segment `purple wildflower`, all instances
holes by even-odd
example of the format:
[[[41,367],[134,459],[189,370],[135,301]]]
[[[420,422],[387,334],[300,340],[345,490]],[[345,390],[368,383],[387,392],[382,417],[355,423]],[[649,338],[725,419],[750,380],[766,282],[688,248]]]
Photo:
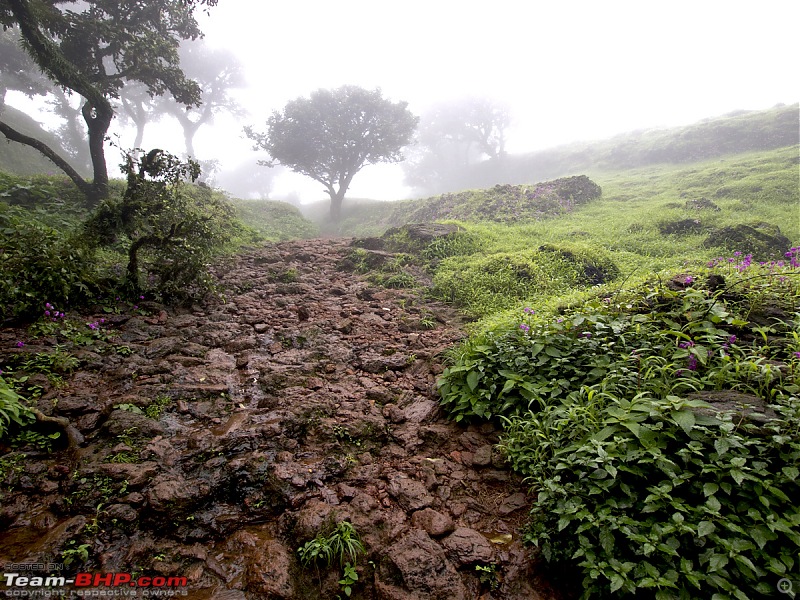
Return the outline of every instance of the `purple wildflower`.
[[[728,343],[731,344],[735,343],[737,339],[737,336],[735,335],[731,335],[728,340]]]
[[[800,352],[795,352],[793,353],[796,358],[800,359]]]
[[[694,346],[694,342],[692,341],[685,341],[680,343],[679,344],[679,348],[686,349]]]
[[[692,276],[687,276],[684,281],[686,284],[690,284],[694,281]]]
[[[524,312],[531,315],[535,314],[535,310],[529,307],[527,307],[523,309],[523,313]]]
[[[696,371],[697,369],[697,359],[694,355],[690,355],[687,362],[687,368],[692,371]]]
[[[25,343],[21,341],[17,341],[16,343],[16,347],[19,348],[20,348],[24,347]]]
[[[527,332],[531,329],[530,328],[527,324],[523,323],[521,324],[520,324],[519,328],[524,331]]]

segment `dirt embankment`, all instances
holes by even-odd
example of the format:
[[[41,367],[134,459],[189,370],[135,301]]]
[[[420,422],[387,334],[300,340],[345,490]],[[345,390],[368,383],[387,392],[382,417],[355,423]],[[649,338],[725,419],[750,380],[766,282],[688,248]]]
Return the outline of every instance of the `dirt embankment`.
[[[36,376],[44,392],[37,405],[44,414],[68,419],[85,439],[77,448],[48,454],[4,449],[0,517],[0,563],[62,562],[70,556],[74,570],[188,577],[188,598],[220,600],[334,598],[341,593],[339,567],[302,568],[296,549],[332,523],[351,520],[366,546],[351,597],[388,600],[485,598],[526,599],[555,597],[520,543],[518,527],[524,523],[528,501],[523,484],[505,466],[492,447],[499,433],[490,425],[463,427],[447,421],[437,406],[435,380],[442,367],[443,353],[463,336],[456,313],[445,306],[424,300],[419,292],[381,289],[337,268],[350,240],[310,240],[285,243],[247,252],[218,270],[226,300],[178,312],[151,305],[151,316],[113,315],[103,325],[113,337],[88,348],[70,350],[80,359],[80,368],[55,387],[43,375]],[[22,349],[13,347],[24,331],[5,330],[0,333],[0,360],[15,352],[51,352],[56,340],[29,340]]]

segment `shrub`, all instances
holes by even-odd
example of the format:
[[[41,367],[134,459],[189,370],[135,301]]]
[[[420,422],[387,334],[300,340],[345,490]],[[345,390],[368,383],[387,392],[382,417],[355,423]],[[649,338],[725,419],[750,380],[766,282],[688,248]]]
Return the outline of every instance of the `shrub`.
[[[439,381],[443,407],[457,420],[499,417],[505,426],[501,446],[512,465],[538,495],[525,536],[548,560],[583,572],[584,598],[636,593],[658,598],[749,598],[773,592],[780,577],[797,578],[800,513],[793,499],[800,493],[800,385],[795,382],[800,364],[800,334],[796,309],[796,247],[786,254],[790,264],[754,266],[750,261],[730,262],[724,277],[714,260],[704,284],[698,276],[679,274],[615,296],[593,298],[555,318],[528,309],[512,323],[473,337],[462,347]],[[726,414],[688,396],[706,390],[746,393],[766,407],[758,425],[749,423],[743,412]]]
[[[512,307],[518,302],[569,290],[578,287],[600,283],[616,276],[619,270],[604,252],[570,244],[547,244],[538,249],[507,253],[496,253],[488,256],[476,255],[468,257],[460,256],[442,260],[433,278],[434,294],[440,298],[460,304],[473,314],[481,316]]]
[[[800,479],[797,466],[800,456],[800,399],[792,396],[774,407],[782,416],[761,427],[742,423],[728,414],[718,419],[694,413],[704,403],[671,396],[662,399],[638,397],[632,401],[582,394],[574,395],[568,403],[551,405],[529,420],[517,417],[509,420],[502,444],[514,468],[523,474],[538,496],[524,540],[539,547],[546,561],[576,563],[583,573],[584,599],[653,590],[656,598],[750,598],[774,594],[778,579],[798,573],[800,511],[793,500],[800,495]],[[590,414],[594,419],[574,419]]]
[[[63,306],[75,305],[87,297],[91,291],[95,277],[91,250],[67,231],[55,229],[42,223],[27,210],[0,205],[0,316],[4,319],[28,317],[38,313],[42,303],[47,300]]]
[[[0,440],[7,436],[9,427],[14,425],[23,427],[33,422],[34,418],[32,414],[22,402],[23,400],[5,380],[1,375],[0,378]]]
[[[155,150],[138,160],[128,155],[122,167],[128,178],[128,186],[123,198],[105,201],[86,223],[87,237],[98,245],[115,246],[127,254],[125,285],[133,292],[148,291],[164,300],[179,301],[199,297],[211,288],[211,279],[206,268],[212,257],[231,240],[236,230],[235,210],[222,196],[205,187],[189,187],[182,182],[186,178],[194,180],[199,174],[199,166],[193,161],[184,163],[166,152]]]

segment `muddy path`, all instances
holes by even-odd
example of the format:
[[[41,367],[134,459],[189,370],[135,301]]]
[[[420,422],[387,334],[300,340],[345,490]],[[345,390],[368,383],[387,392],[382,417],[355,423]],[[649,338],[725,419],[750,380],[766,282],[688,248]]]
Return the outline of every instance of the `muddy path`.
[[[35,375],[28,382],[40,386],[39,408],[44,414],[68,419],[83,439],[77,447],[48,453],[31,448],[1,449],[0,563],[70,563],[66,570],[187,577],[186,597],[217,600],[331,598],[341,594],[341,568],[301,567],[296,549],[335,523],[348,519],[360,535],[367,552],[359,560],[352,598],[397,600],[424,599],[532,599],[557,597],[521,545],[519,532],[529,505],[524,486],[493,449],[499,433],[490,425],[464,427],[447,421],[439,409],[434,385],[446,352],[464,336],[458,316],[451,308],[425,299],[419,291],[382,289],[339,267],[352,240],[299,240],[247,251],[216,270],[225,299],[179,311],[148,303],[149,314],[85,315],[86,320],[106,318],[102,326],[108,337],[85,347],[63,347],[80,361],[78,370],[58,378]],[[6,362],[53,351],[58,339],[27,339],[24,330],[0,331],[0,358]]]

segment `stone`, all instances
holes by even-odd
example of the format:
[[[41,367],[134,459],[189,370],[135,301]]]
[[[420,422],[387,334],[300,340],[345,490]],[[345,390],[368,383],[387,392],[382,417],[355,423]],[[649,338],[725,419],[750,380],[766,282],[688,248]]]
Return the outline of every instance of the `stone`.
[[[145,494],[150,508],[155,511],[185,518],[192,507],[201,502],[210,493],[210,486],[204,481],[188,480],[180,474],[168,473],[156,477],[151,485],[146,489]]]
[[[516,511],[527,507],[528,503],[527,496],[523,493],[519,492],[511,495],[504,499],[498,509],[498,514],[502,516],[506,516]]]
[[[467,600],[467,591],[458,573],[439,545],[431,539],[425,531],[414,528],[398,541],[387,548],[375,574],[375,590],[377,598],[383,600],[412,600],[416,599],[435,600]]]
[[[484,467],[489,466],[492,461],[492,446],[487,444],[479,447],[475,451],[473,455],[472,462],[473,466]]]
[[[182,338],[173,336],[171,337],[159,338],[152,340],[144,350],[144,356],[151,359],[162,358],[170,354],[178,353],[185,342]]]
[[[425,530],[430,536],[439,537],[452,532],[455,528],[454,522],[450,517],[430,508],[425,508],[412,514],[412,524],[417,528]]]
[[[433,497],[429,494],[424,484],[418,481],[413,480],[402,474],[398,474],[390,478],[387,488],[388,493],[406,510],[410,511],[425,508],[431,505],[433,501]]]
[[[491,543],[480,533],[472,529],[463,527],[458,527],[450,535],[444,538],[441,542],[446,551],[449,558],[459,567],[479,563],[487,564],[493,562],[494,558],[494,552]]]
[[[245,572],[245,585],[248,592],[257,593],[263,597],[272,600],[290,600],[296,597],[291,575],[294,562],[293,552],[276,540],[268,540],[254,549],[248,549],[247,554],[249,558]]]

